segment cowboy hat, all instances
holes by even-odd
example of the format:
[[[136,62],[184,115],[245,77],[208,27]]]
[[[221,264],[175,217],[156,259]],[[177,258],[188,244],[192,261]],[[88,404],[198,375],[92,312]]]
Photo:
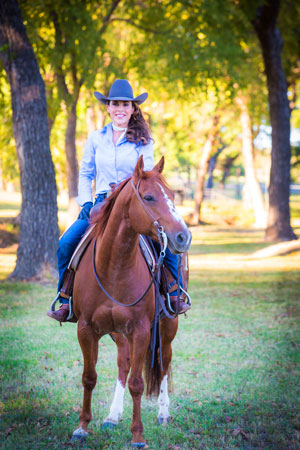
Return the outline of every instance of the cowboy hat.
[[[105,105],[107,101],[114,100],[133,101],[139,104],[143,103],[148,97],[148,93],[143,93],[135,98],[134,97],[132,88],[130,84],[127,80],[123,79],[117,79],[112,85],[110,89],[108,97],[106,97],[102,94],[96,91],[94,93],[95,97]]]

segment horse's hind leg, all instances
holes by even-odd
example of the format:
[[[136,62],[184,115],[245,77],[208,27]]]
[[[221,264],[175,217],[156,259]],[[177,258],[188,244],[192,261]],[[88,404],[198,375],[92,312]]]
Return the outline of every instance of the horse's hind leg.
[[[99,339],[90,327],[84,326],[79,323],[78,326],[78,338],[82,351],[84,359],[84,369],[82,377],[82,381],[84,389],[83,405],[79,419],[79,426],[73,433],[72,440],[84,440],[88,433],[88,425],[92,417],[91,406],[92,392],[96,384],[97,377],[96,368],[98,353],[98,343]]]
[[[160,387],[160,392],[158,398],[158,423],[160,424],[169,422],[170,418],[169,409],[168,380],[168,373],[172,356],[172,348],[171,344],[176,334],[178,326],[178,318],[172,319],[164,318],[161,322],[161,338],[162,358],[163,364],[162,379]]]
[[[117,361],[118,365],[118,377],[115,390],[113,401],[111,406],[109,415],[105,418],[103,423],[102,428],[113,428],[119,421],[123,413],[123,405],[124,395],[127,378],[130,368],[130,362],[129,345],[127,339],[120,334],[114,333],[113,334],[118,351]]]

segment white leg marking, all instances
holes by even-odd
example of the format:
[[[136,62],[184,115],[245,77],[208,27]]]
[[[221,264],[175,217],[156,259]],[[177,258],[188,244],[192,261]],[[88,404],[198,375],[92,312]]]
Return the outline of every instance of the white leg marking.
[[[125,388],[122,384],[118,378],[116,385],[113,401],[111,406],[109,415],[105,418],[104,422],[110,422],[116,424],[117,424],[123,413],[123,405]]]
[[[158,415],[158,419],[159,423],[166,423],[168,422],[170,418],[169,409],[169,405],[168,384],[168,377],[169,376],[165,375],[161,383],[160,389],[160,393],[158,399],[158,404],[159,408]]]

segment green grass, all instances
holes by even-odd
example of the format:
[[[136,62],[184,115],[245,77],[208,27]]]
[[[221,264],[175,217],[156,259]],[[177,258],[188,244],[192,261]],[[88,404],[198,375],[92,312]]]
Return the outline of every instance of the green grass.
[[[142,418],[150,450],[204,449],[209,450],[295,450],[300,448],[300,417],[299,394],[300,368],[300,294],[299,253],[260,261],[248,260],[245,255],[263,246],[261,232],[220,230],[213,227],[198,227],[193,229],[193,244],[190,257],[191,275],[190,290],[193,300],[193,307],[187,318],[181,317],[179,331],[173,346],[173,391],[170,396],[172,420],[168,427],[156,425],[157,406],[155,399],[143,399]],[[50,449],[72,448],[68,442],[77,425],[82,396],[81,377],[83,365],[81,353],[76,335],[76,324],[66,324],[61,327],[45,315],[56,286],[24,283],[11,283],[3,281],[0,285],[1,397],[0,410],[2,415],[0,448],[7,450]],[[91,433],[83,447],[87,449],[130,449],[132,401],[126,389],[124,417],[114,432],[101,431],[101,423],[108,413],[117,375],[115,346],[107,335],[99,342],[98,381],[93,398],[93,419],[90,425]]]

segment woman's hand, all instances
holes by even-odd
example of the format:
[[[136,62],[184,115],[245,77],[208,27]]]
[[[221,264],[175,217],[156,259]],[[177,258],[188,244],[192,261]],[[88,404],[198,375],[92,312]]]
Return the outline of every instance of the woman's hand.
[[[88,219],[90,215],[90,211],[93,206],[93,203],[91,202],[85,202],[78,216],[78,219],[81,220],[86,220]]]

